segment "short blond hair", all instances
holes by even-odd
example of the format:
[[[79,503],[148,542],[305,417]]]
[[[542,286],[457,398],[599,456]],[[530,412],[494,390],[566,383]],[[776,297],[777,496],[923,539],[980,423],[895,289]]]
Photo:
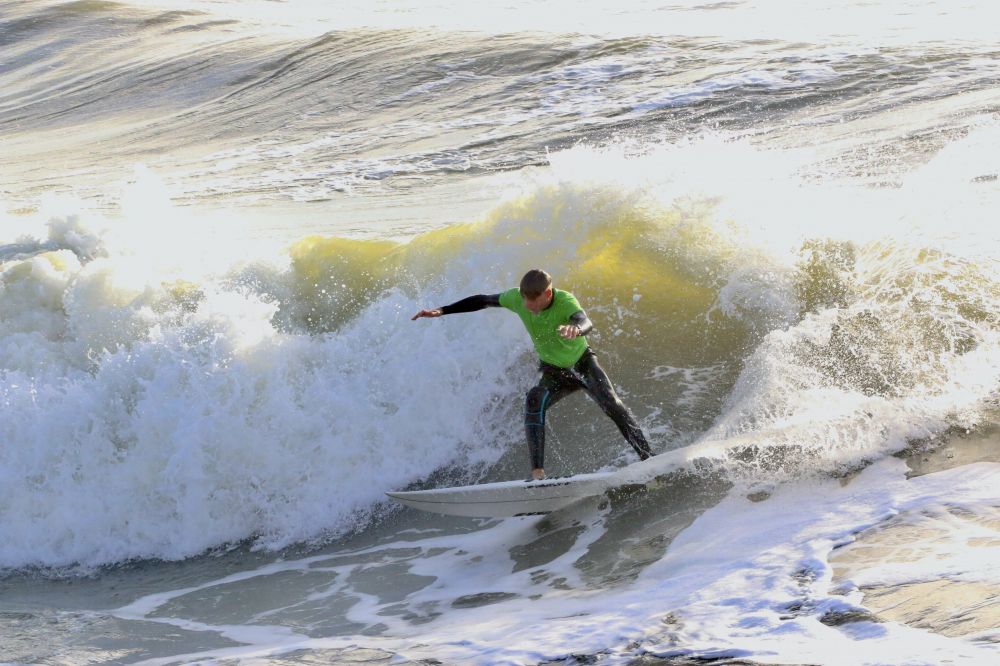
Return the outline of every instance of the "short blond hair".
[[[520,292],[523,298],[533,299],[537,298],[552,286],[552,278],[546,271],[539,269],[530,269],[522,278],[520,284]]]

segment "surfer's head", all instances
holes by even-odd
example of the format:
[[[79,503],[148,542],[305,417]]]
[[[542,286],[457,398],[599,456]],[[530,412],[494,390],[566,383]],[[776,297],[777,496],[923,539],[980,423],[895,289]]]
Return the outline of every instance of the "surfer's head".
[[[523,276],[520,285],[520,292],[526,307],[530,312],[537,314],[550,305],[552,300],[552,277],[542,269],[531,269]]]

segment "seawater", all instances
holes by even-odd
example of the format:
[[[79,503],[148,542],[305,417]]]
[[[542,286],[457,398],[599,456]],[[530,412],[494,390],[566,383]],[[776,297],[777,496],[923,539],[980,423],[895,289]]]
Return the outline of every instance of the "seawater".
[[[441,2],[332,13],[314,3],[14,2],[0,12],[0,662],[24,664],[544,663],[683,663],[682,659],[821,664],[985,664],[997,659],[997,389],[1000,372],[996,212],[998,203],[997,53],[976,19],[987,6],[958,10],[915,3],[781,6],[765,2],[664,8],[650,3],[534,15],[525,7],[474,14]],[[411,322],[416,310],[510,287],[537,265],[578,296],[596,325],[591,344],[660,455],[631,468],[628,485],[544,518],[476,521],[416,513],[386,503],[383,491],[518,478],[526,473],[521,400],[535,380],[535,358],[519,321],[500,310]],[[583,396],[573,396],[551,411],[547,468],[557,475],[608,469],[636,462],[613,425]]]

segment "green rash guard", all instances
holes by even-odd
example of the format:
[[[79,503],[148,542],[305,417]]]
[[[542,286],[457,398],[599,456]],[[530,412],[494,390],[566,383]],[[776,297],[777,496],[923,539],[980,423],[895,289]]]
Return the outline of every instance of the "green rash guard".
[[[519,289],[515,287],[502,293],[499,299],[500,305],[514,312],[520,317],[532,340],[534,346],[541,360],[546,363],[561,368],[570,368],[579,360],[589,346],[585,336],[570,339],[565,339],[558,335],[558,326],[570,324],[570,317],[582,309],[576,298],[569,292],[553,289],[553,299],[551,304],[537,315],[530,312],[525,306]]]

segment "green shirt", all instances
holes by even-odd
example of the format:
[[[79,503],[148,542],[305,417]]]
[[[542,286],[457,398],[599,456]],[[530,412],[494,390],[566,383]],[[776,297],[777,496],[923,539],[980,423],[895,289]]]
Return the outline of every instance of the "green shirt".
[[[576,298],[569,292],[553,289],[553,299],[551,304],[537,315],[530,312],[525,306],[519,288],[514,287],[500,294],[500,305],[518,314],[527,329],[537,353],[543,362],[562,368],[570,368],[578,361],[589,346],[585,335],[572,339],[565,339],[558,335],[558,326],[570,324],[570,316],[582,310]]]

